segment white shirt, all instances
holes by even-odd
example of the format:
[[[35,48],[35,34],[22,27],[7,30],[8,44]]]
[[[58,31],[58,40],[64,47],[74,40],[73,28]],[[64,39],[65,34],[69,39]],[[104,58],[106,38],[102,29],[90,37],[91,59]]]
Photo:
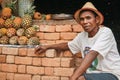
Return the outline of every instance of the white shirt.
[[[101,26],[99,30],[94,37],[90,38],[88,37],[88,33],[86,32],[82,32],[77,35],[72,41],[68,42],[68,45],[73,54],[80,52],[82,53],[82,57],[84,58],[84,51],[85,47],[90,47],[90,50],[93,50],[98,52],[100,54],[97,56],[98,60],[98,64],[96,68],[100,71],[103,72],[111,73],[117,76],[119,79],[120,80],[120,55],[117,49],[116,41],[115,40],[114,36],[112,32],[109,28],[102,26]]]

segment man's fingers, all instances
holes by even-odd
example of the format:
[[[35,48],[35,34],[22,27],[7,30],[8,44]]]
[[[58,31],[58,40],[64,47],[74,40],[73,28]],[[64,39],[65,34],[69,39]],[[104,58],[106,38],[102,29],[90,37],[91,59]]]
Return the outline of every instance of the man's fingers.
[[[35,54],[39,54],[45,52],[46,50],[47,49],[43,46],[36,46],[35,49]]]
[[[44,52],[43,50],[39,50],[34,53],[36,54],[40,54]]]
[[[36,46],[35,49],[36,52],[40,50],[40,46]]]

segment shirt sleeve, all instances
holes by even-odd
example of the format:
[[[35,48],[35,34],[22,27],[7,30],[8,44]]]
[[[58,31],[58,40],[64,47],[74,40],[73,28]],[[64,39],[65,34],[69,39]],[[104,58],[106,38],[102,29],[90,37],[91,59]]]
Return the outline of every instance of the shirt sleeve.
[[[114,43],[115,42],[113,34],[111,30],[110,29],[106,29],[108,30],[103,31],[99,37],[98,38],[94,45],[91,47],[91,50],[95,50],[96,51],[104,57],[108,54]]]
[[[80,50],[81,46],[81,43],[80,38],[81,40],[80,35],[79,33],[72,41],[68,42],[68,46],[70,50],[73,54],[80,52],[81,48]]]

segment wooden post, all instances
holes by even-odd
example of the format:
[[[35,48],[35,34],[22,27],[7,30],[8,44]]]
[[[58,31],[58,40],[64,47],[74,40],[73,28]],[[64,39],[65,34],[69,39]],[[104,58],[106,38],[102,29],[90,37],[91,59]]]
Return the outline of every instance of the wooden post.
[[[18,10],[19,16],[23,17],[26,10],[28,10],[30,6],[33,1],[34,0],[18,0],[18,8],[19,6]]]

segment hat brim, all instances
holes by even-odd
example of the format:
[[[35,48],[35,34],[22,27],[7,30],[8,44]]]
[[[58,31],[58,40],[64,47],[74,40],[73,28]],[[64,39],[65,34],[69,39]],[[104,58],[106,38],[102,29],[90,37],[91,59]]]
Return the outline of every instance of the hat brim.
[[[93,11],[98,15],[100,20],[99,21],[99,25],[101,25],[103,23],[104,19],[103,15],[101,14],[102,13],[97,10],[90,8],[83,8],[78,10],[77,10],[74,15],[74,19],[75,17],[76,22],[80,24],[80,19],[79,15],[81,12],[81,11],[85,10],[89,10]]]

